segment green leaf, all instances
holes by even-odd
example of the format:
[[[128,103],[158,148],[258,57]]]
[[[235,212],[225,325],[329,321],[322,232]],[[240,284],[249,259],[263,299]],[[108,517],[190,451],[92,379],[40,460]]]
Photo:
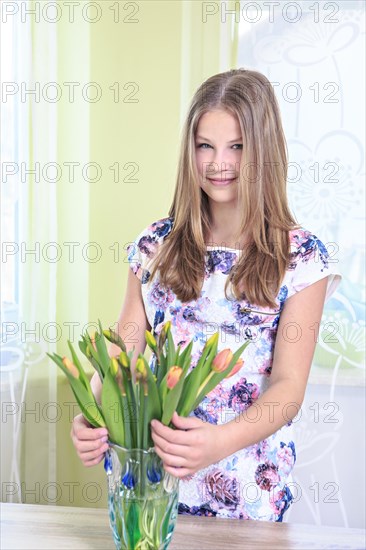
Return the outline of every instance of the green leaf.
[[[81,340],[78,342],[79,348],[85,356],[86,357],[89,359],[87,355],[86,348],[87,348],[87,344],[83,336],[82,335],[82,340]]]
[[[125,367],[120,366],[121,371],[122,373],[123,383],[126,393],[126,403],[125,405],[128,416],[131,435],[131,448],[138,448],[138,443],[136,439],[136,433],[137,415],[135,393],[133,388],[133,384],[130,371],[129,373]]]
[[[90,395],[93,395],[90,384],[89,380],[84,370],[70,341],[68,340],[67,342],[72,355],[73,361],[78,370],[80,375],[80,379],[84,385],[86,389]]]
[[[92,361],[92,359],[87,356],[89,360],[97,371],[102,381],[104,377],[105,371],[104,367],[101,362],[98,352],[95,350],[89,334],[86,331],[84,338],[87,344],[87,346],[94,361]],[[96,362],[97,366],[95,364]]]
[[[174,364],[178,366],[178,364],[180,353],[181,345],[179,344],[177,348],[175,357],[174,362]]]
[[[149,446],[149,442],[151,439],[150,432],[149,434],[150,426],[150,422],[149,418],[150,414],[149,407],[149,402],[150,396],[148,395],[144,395],[143,398],[143,443],[142,441],[143,446],[142,448],[147,450]]]
[[[174,341],[172,336],[171,333],[170,328],[167,333],[167,369],[168,371],[171,366],[174,366],[174,364],[176,353]]]
[[[78,342],[79,346],[80,349],[85,356],[99,375],[101,382],[103,382],[103,374],[99,365],[99,364],[94,358],[91,354],[90,350],[88,355],[88,350],[89,346],[85,337],[83,335],[81,340]]]
[[[96,401],[91,399],[91,398],[85,391],[81,389],[81,386],[76,384],[76,379],[70,378],[69,376],[69,381],[75,397],[78,404],[83,415],[90,424],[95,427],[107,427],[101,410],[98,405]]]
[[[180,355],[176,363],[176,365],[181,367],[182,369],[184,365],[187,357],[188,355],[189,357],[189,363],[191,360],[191,352],[193,345],[193,339],[185,348]]]
[[[61,369],[67,377],[74,395],[83,415],[90,424],[96,427],[105,427],[105,422],[101,411],[95,399],[93,394],[90,395],[83,384],[80,379],[74,377],[64,365],[60,356],[54,353],[53,355],[46,353]]]
[[[109,368],[105,374],[102,387],[101,398],[102,407],[109,435],[111,441],[123,447],[125,446],[124,412],[120,389],[114,376]]]
[[[123,414],[124,436],[124,446],[127,448],[132,448],[132,429],[130,409],[127,397],[121,394],[121,401]]]
[[[160,419],[161,415],[161,405],[158,387],[153,374],[147,361],[143,355],[142,358],[146,368],[147,374],[148,396],[149,396],[147,409],[148,415],[148,420],[149,424],[153,418]]]
[[[206,361],[207,353],[200,367],[200,384],[202,383],[211,371],[211,365],[213,360],[217,354],[219,335],[219,331],[209,339],[207,341],[204,348],[205,352],[209,351],[209,355]]]
[[[139,448],[142,448],[143,444],[144,434],[144,395],[143,382],[139,381],[137,386],[138,390],[139,414],[138,420],[139,432]]]
[[[108,370],[110,363],[110,355],[109,355],[103,331],[100,320],[98,318],[98,323],[100,328],[100,332],[96,332],[95,342],[100,359],[100,363],[102,364],[104,372]]]
[[[161,382],[158,387],[159,396],[162,409],[164,409],[165,402],[166,396],[168,392],[167,384],[166,379],[166,375]]]
[[[195,401],[197,392],[204,379],[203,372],[207,372],[207,368],[203,368],[207,365],[210,372],[212,362],[217,353],[217,339],[210,345],[205,344],[200,357],[196,365],[188,375],[185,381],[181,397],[178,404],[177,411],[180,416],[188,416],[193,409],[194,411],[193,405]]]
[[[157,381],[158,387],[166,374],[167,368],[167,360],[165,356],[161,353],[160,356],[160,363],[157,364],[157,370],[156,374],[157,378]]]

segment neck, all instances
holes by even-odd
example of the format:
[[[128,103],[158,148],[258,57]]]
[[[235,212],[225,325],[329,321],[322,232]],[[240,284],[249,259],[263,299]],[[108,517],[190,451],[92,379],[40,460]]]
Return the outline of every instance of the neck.
[[[215,245],[238,249],[243,249],[246,241],[246,235],[238,235],[240,230],[241,220],[240,212],[236,209],[233,209],[232,204],[221,204],[211,208],[211,221],[210,234],[207,235],[206,242],[209,245]]]

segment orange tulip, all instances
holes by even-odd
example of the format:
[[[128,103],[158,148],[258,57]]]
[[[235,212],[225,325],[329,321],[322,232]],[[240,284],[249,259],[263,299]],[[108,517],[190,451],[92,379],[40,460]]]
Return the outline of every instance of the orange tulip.
[[[225,378],[229,378],[235,375],[242,367],[244,363],[244,360],[241,358],[239,358],[229,375]]]
[[[78,379],[79,377],[79,372],[77,368],[71,361],[67,356],[63,357],[62,361],[65,367],[66,367],[73,377]]]
[[[182,367],[176,366],[172,366],[169,370],[167,376],[167,381],[166,379],[167,387],[169,390],[173,389],[178,382],[180,378],[183,371]]]
[[[213,360],[212,362],[212,366],[211,367],[214,372],[220,373],[224,371],[228,366],[233,357],[233,354],[231,350],[227,348],[219,352]]]
[[[97,351],[96,343],[95,343],[98,333],[96,332],[95,331],[93,336],[90,336],[90,339],[92,343],[94,350]]]

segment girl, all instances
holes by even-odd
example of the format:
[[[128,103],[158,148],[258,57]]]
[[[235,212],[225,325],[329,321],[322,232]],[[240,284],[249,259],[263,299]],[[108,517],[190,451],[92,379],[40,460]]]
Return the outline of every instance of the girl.
[[[229,348],[234,352],[247,338],[251,341],[243,353],[244,366],[233,376],[223,380],[187,419],[174,414],[172,429],[155,420],[151,422],[153,442],[166,470],[181,479],[179,493],[179,513],[246,519],[281,521],[292,500],[291,474],[296,458],[292,421],[302,405],[325,300],[331,296],[340,283],[341,275],[335,270],[325,246],[311,231],[297,224],[289,209],[286,195],[287,151],[277,102],[270,82],[259,72],[239,68],[216,75],[204,82],[194,95],[184,127],[175,193],[168,217],[153,222],[127,247],[130,266],[125,300],[118,320],[118,330],[130,350],[135,345],[134,365],[138,353],[145,350],[144,330],[152,330],[157,337],[164,323],[171,319],[174,344],[183,346],[194,338],[191,369],[195,367],[207,338],[219,329],[219,349]],[[106,429],[93,429],[80,414],[74,420],[71,438],[85,466],[98,465],[108,447]],[[94,375],[92,382],[96,397],[100,396],[99,378]],[[118,354],[118,349],[111,345],[110,354]],[[154,354],[150,364],[154,368]]]

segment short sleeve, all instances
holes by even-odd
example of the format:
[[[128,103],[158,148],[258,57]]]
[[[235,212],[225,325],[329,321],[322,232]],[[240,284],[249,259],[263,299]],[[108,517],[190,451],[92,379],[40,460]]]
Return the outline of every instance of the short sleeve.
[[[139,242],[142,235],[139,235],[135,240],[130,243],[126,245],[125,249],[127,253],[127,259],[129,266],[132,270],[134,274],[138,277],[140,281],[142,281],[144,270],[145,259],[139,247]]]
[[[342,279],[342,275],[338,267],[338,262],[336,258],[332,258],[327,248],[322,241],[306,230],[302,235],[302,238],[298,245],[296,253],[296,265],[293,274],[290,290],[288,297],[298,292],[321,279],[328,277],[327,289],[326,291],[325,302],[327,302],[337,289],[340,284]]]
[[[131,242],[125,246],[125,250],[127,253],[127,261],[134,274],[138,277],[142,284],[148,283],[150,276],[150,271],[154,257],[160,245],[170,232],[172,228],[173,222],[172,218],[168,217],[154,222],[139,233],[139,235]]]

